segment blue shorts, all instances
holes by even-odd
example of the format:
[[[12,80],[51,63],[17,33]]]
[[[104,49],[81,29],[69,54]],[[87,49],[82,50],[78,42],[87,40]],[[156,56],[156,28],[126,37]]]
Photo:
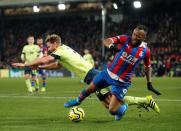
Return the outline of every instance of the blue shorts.
[[[94,78],[93,83],[95,84],[96,88],[102,89],[100,88],[105,88],[111,85],[112,86],[111,93],[115,95],[118,100],[123,100],[123,99],[126,94],[131,83],[130,82],[124,83],[117,80],[112,79],[107,72],[107,70],[104,70],[101,72]]]
[[[100,71],[96,69],[93,68],[90,70],[89,71],[85,77],[84,82],[89,85],[93,80],[96,75],[100,73]]]
[[[24,69],[24,74],[26,75],[27,74],[31,74],[32,76],[36,76],[37,75],[37,71],[36,70],[32,70],[32,68],[28,66],[27,65]]]
[[[38,69],[38,74],[42,75],[42,76],[46,75],[46,71],[43,69]]]

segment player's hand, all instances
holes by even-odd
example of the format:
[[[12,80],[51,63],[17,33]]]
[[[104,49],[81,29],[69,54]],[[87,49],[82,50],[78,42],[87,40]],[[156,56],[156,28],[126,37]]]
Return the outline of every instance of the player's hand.
[[[32,69],[35,70],[39,69],[39,67],[37,66],[31,66]]]
[[[109,49],[113,54],[114,55],[120,50],[117,48],[118,47],[113,44],[112,43],[109,47]]]
[[[161,95],[161,93],[155,89],[153,88],[155,87],[153,87],[151,82],[148,82],[147,85],[147,89],[153,92],[158,95]]]
[[[23,63],[12,63],[12,66],[15,67],[25,67],[25,64]]]

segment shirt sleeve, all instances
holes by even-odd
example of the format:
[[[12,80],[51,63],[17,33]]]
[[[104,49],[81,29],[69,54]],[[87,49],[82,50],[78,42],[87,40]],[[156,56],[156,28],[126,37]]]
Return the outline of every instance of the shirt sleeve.
[[[61,54],[57,51],[54,52],[50,55],[56,59],[56,60],[60,60],[61,56]]]
[[[22,52],[22,54],[25,54],[25,51],[26,47],[24,45]]]
[[[37,52],[40,53],[41,51],[39,46],[37,46]]]
[[[146,67],[150,67],[151,65],[151,56],[150,49],[148,48],[146,48],[146,54],[144,60],[144,66]]]
[[[24,61],[25,59],[26,46],[24,46],[21,54],[21,60]]]
[[[36,46],[36,49],[37,57],[40,58],[43,56],[42,54],[39,46]]]
[[[51,54],[51,56],[55,58],[55,60],[59,60],[60,58],[61,57],[55,54]]]
[[[119,36],[108,38],[111,39],[114,44],[116,44],[125,43],[125,42],[128,38],[128,36],[124,35],[119,35]]]

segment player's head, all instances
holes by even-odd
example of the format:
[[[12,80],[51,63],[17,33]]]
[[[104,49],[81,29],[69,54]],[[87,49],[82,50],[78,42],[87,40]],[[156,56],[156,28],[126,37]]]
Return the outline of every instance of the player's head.
[[[50,53],[56,50],[58,46],[59,47],[61,44],[61,40],[60,36],[59,36],[55,34],[51,34],[53,35],[48,35],[45,41],[47,45],[48,50]]]
[[[84,49],[84,54],[88,54],[89,52],[89,50],[88,49]]]
[[[38,37],[36,43],[37,41],[37,43],[39,46],[43,44],[43,38],[42,37]]]
[[[27,43],[30,45],[34,44],[35,40],[33,35],[29,35],[27,39]]]
[[[132,44],[136,46],[141,44],[141,42],[145,40],[147,35],[148,30],[146,26],[142,25],[138,25],[133,31],[132,36]]]

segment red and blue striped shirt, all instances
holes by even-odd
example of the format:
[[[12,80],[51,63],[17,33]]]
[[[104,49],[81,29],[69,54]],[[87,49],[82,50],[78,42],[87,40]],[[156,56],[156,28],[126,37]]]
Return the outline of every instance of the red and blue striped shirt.
[[[120,51],[116,53],[112,62],[108,67],[108,70],[113,74],[114,74],[119,77],[119,79],[123,80],[124,82],[128,82],[130,81],[135,69],[141,61],[142,60],[144,60],[144,65],[147,67],[151,66],[150,55],[150,51],[148,47],[147,48],[147,43],[143,42],[138,46],[137,47],[133,47],[131,43],[131,39],[129,36],[125,35],[121,35],[114,37],[110,38]]]

